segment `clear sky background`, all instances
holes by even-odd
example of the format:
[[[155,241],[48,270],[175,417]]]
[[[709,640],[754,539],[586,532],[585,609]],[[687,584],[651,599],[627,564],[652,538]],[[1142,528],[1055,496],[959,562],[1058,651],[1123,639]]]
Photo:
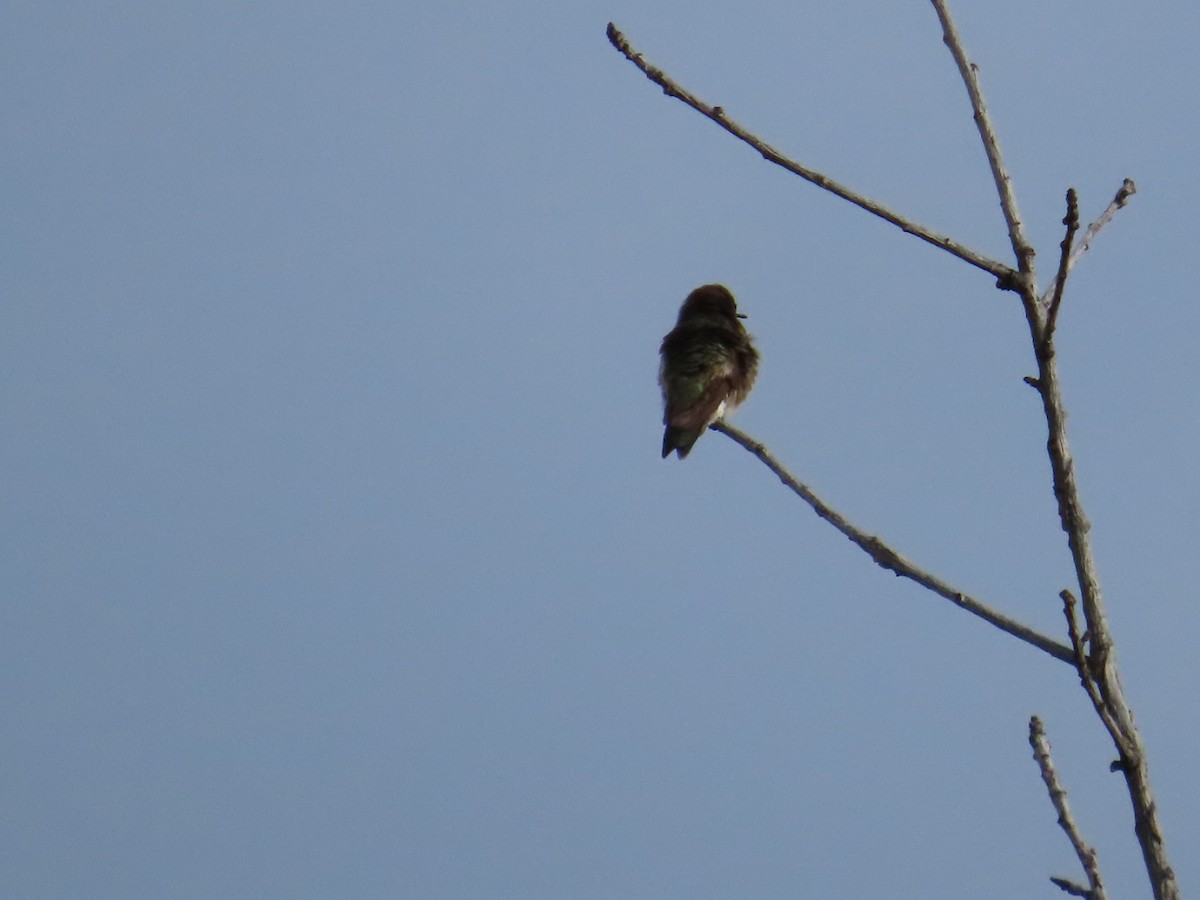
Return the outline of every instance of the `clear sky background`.
[[[662,461],[656,349],[691,287],[720,280],[736,292],[763,356],[758,387],[735,419],[844,513],[957,585],[1047,633],[1063,632],[1057,592],[1072,581],[1049,481],[1031,354],[1018,302],[981,273],[775,168],[649,83],[605,41],[610,18],[655,63],[787,153],[994,257],[1012,258],[964,91],[928,2],[911,2],[89,3],[12,1],[0,16],[2,601],[0,605],[0,894],[23,898],[527,898],[1060,897],[1047,875],[1079,876],[1026,744],[1029,714],[1042,715],[1084,833],[1097,845],[1112,897],[1149,897],[1113,753],[1070,669],[875,567],[725,436],[706,434],[686,462]],[[1055,261],[1067,186],[1090,221],[1129,175],[1140,190],[1075,271],[1059,324],[1072,440],[1128,689],[1149,747],[1161,814],[1183,890],[1200,891],[1200,634],[1195,593],[1200,305],[1195,288],[1200,11],[1192,2],[956,3],[957,20],[980,72],[1045,274]]]

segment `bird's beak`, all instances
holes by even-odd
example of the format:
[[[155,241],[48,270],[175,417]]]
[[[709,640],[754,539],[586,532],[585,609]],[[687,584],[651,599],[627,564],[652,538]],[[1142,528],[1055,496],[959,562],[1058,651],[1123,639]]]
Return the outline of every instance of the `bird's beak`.
[[[748,317],[746,314],[738,313],[735,315],[740,319],[747,319]]]

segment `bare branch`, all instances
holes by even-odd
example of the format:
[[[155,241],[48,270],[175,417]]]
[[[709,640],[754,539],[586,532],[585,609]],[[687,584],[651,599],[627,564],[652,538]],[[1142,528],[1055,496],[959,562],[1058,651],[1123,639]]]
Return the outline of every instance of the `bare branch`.
[[[818,516],[828,522],[872,558],[879,566],[920,585],[1002,630],[1062,661],[1074,664],[1074,655],[1071,649],[994,610],[909,561],[876,536],[868,535],[827,504],[808,487],[793,476],[773,457],[763,444],[720,419],[709,427],[723,433],[754,455],[776,475],[782,482],[811,507]]]
[[[1067,213],[1062,221],[1066,228],[1066,233],[1060,245],[1060,260],[1042,336],[1043,342],[1050,340],[1053,335],[1066,281],[1073,240],[1079,226],[1078,207],[1078,198],[1074,188],[1069,188],[1066,195]]]
[[[978,67],[969,60],[945,0],[931,0],[943,29],[943,39],[954,59],[967,89],[974,114],[974,118],[983,143],[1008,229],[1011,244],[1027,289],[1036,291],[1036,276],[1033,262],[1036,251],[1025,236],[1009,174],[1004,164],[997,136],[991,121],[978,79]]]
[[[1071,254],[1067,262],[1067,273],[1071,270],[1077,262],[1090,248],[1092,241],[1103,227],[1113,219],[1117,211],[1124,207],[1132,195],[1136,193],[1137,189],[1133,179],[1126,178],[1109,205],[1097,220],[1092,223],[1085,229],[1083,237]],[[1046,306],[1057,286],[1053,284],[1041,298],[1042,305]]]
[[[891,223],[902,230],[946,251],[995,277],[1000,288],[1010,289],[1015,285],[1017,273],[1011,268],[899,214],[816,171],[806,167],[782,154],[729,117],[722,107],[709,105],[679,85],[660,69],[651,65],[633,48],[620,30],[610,21],[606,33],[612,45],[652,81],[660,86],[666,95],[678,99],[714,122],[761,154],[763,158]]]
[[[1083,839],[1070,810],[1066,793],[1059,783],[1050,753],[1050,749],[1041,720],[1034,715],[1029,722],[1029,740],[1052,803],[1058,816],[1058,823],[1066,834],[1074,849],[1088,880],[1089,888],[1077,896],[1085,896],[1095,900],[1107,900],[1099,870],[1096,853]],[[1052,879],[1060,888],[1074,894],[1076,886],[1064,879]]]

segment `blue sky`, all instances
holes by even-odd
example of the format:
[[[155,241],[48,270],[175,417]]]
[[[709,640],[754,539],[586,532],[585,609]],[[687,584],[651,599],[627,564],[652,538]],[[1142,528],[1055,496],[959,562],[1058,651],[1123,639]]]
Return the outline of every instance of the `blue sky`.
[[[0,885],[12,897],[591,898],[1058,896],[1047,875],[1079,875],[1027,748],[1027,717],[1042,715],[1084,834],[1097,845],[1112,896],[1148,896],[1122,781],[1106,771],[1112,753],[1071,670],[874,567],[728,439],[709,433],[684,463],[661,460],[656,347],[690,288],[717,280],[735,290],[763,357],[757,388],[735,419],[842,512],[962,588],[1042,630],[1060,635],[1069,561],[1055,515],[1024,322],[1016,301],[979,272],[779,170],[655,88],[609,47],[603,29],[612,18],[653,62],[788,154],[994,257],[1009,260],[1005,230],[962,87],[928,3],[607,3],[10,3],[0,20],[5,201],[0,208],[0,458],[4,479],[0,667],[6,740],[0,746]],[[1002,11],[959,2],[956,19],[980,72],[1044,274],[1053,269],[1068,185],[1090,221],[1129,175],[1140,190],[1075,271],[1060,319],[1060,355],[1074,447],[1127,688],[1148,744],[1163,823],[1183,890],[1200,885],[1195,553],[1200,508],[1195,279],[1197,11],[1192,4],[1017,3]]]

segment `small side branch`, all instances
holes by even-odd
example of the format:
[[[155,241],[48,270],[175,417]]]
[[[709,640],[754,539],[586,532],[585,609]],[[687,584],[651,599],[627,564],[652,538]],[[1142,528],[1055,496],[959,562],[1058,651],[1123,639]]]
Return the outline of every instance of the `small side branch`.
[[[674,97],[700,113],[761,154],[763,158],[885,220],[904,231],[946,251],[995,277],[999,288],[1011,289],[1015,286],[1017,273],[1011,268],[901,215],[818,172],[790,159],[726,115],[722,107],[709,105],[682,87],[660,69],[649,64],[630,44],[622,32],[611,21],[607,27],[607,35],[611,44],[670,97]]]
[[[1042,777],[1058,817],[1058,823],[1069,839],[1088,880],[1088,887],[1085,889],[1065,879],[1057,878],[1050,879],[1066,893],[1096,900],[1107,900],[1099,869],[1096,853],[1083,839],[1069,807],[1066,793],[1059,782],[1050,753],[1050,748],[1041,720],[1036,716],[1032,716],[1029,725],[1029,740]]]
[[[1066,234],[1060,245],[1060,260],[1046,319],[1041,342],[1044,348],[1050,347],[1065,287],[1074,237],[1079,227],[1078,200],[1076,191],[1072,187],[1066,193],[1067,213],[1062,221],[1066,228]]]
[[[909,561],[876,536],[868,535],[827,504],[806,485],[799,481],[771,455],[764,445],[723,421],[717,421],[710,426],[713,430],[723,433],[754,455],[778,477],[782,483],[808,504],[818,516],[826,521],[872,558],[879,566],[916,583],[1013,636],[1064,662],[1074,664],[1073,650],[994,610]]]
[[[974,113],[974,117],[987,157],[1008,229],[1011,245],[1027,287],[1035,290],[1036,280],[1033,261],[1036,251],[1025,235],[1009,173],[1004,163],[999,144],[980,86],[977,67],[968,57],[945,0],[931,0],[943,30],[943,39],[953,57],[965,84]]]

